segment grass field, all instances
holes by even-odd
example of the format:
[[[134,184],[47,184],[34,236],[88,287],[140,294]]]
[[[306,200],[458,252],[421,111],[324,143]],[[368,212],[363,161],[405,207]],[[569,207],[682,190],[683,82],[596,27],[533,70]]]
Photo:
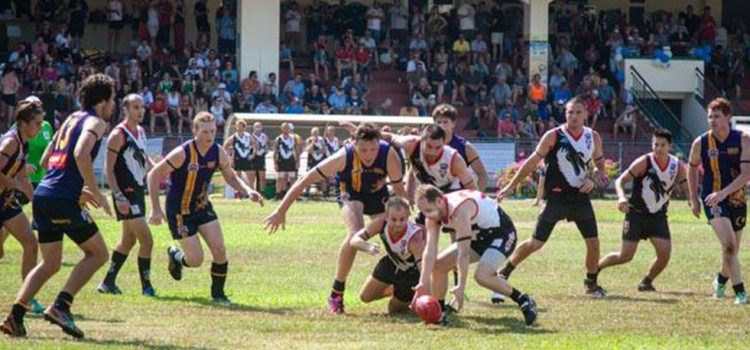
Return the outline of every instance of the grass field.
[[[335,316],[327,314],[325,299],[329,291],[343,227],[336,204],[314,202],[298,202],[288,216],[287,230],[271,237],[263,231],[259,221],[277,205],[273,202],[261,209],[249,202],[214,200],[214,205],[222,223],[230,261],[227,293],[237,306],[230,309],[208,303],[210,278],[207,263],[200,269],[185,270],[182,282],[172,281],[167,272],[166,248],[171,240],[165,225],[153,228],[156,242],[152,278],[159,297],[155,299],[141,298],[134,251],[121,272],[118,283],[125,294],[105,297],[94,290],[106,271],[104,267],[78,296],[72,310],[87,338],[78,342],[37,317],[27,317],[28,338],[19,340],[0,335],[0,348],[83,348],[102,347],[125,348],[336,348],[340,349],[384,347],[409,348],[560,348],[583,349],[640,348],[746,348],[750,342],[750,308],[732,305],[733,299],[710,300],[711,283],[720,261],[719,244],[704,221],[691,218],[685,202],[673,202],[670,219],[674,245],[671,264],[655,283],[658,293],[646,294],[636,292],[636,287],[654,256],[650,243],[642,243],[634,261],[627,265],[604,271],[599,280],[611,295],[601,301],[583,296],[584,245],[573,224],[561,223],[546,247],[518,268],[510,281],[523,291],[533,294],[541,310],[536,327],[526,327],[515,305],[492,306],[488,301],[489,293],[470,281],[467,293],[470,300],[448,327],[422,325],[414,316],[389,317],[385,314],[386,300],[366,305],[358,301],[358,290],[378,259],[359,253],[347,286],[347,315]],[[7,240],[5,257],[0,263],[0,307],[4,317],[19,286],[20,246],[11,238]],[[595,202],[602,242],[602,254],[619,248],[622,215],[615,211],[615,201]],[[63,268],[38,295],[43,305],[51,302],[80,255],[75,245],[66,239]],[[519,230],[521,240],[529,237],[538,212],[528,201],[509,201],[504,204]],[[97,222],[111,249],[119,239],[119,224],[96,213]],[[749,275],[750,257],[745,238],[741,255],[745,276]]]

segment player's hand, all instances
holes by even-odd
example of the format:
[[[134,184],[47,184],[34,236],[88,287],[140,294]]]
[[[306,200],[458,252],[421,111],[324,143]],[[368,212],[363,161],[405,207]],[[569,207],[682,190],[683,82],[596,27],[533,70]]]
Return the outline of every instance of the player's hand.
[[[339,121],[339,126],[340,126],[351,133],[352,134],[354,134],[356,131],[357,127],[354,123],[347,121]]]
[[[688,202],[694,216],[694,217],[699,218],[700,218],[701,205],[699,201],[696,199],[692,200],[691,200]]]
[[[580,192],[583,193],[587,194],[591,192],[594,189],[595,185],[594,181],[590,179],[586,179],[579,189]]]
[[[714,192],[708,195],[705,199],[705,204],[710,207],[717,207],[721,201],[722,202],[725,199],[727,195],[722,191],[717,191],[719,192]]]
[[[79,199],[79,205],[83,208],[88,210],[90,205],[95,208],[97,209],[100,207],[98,203],[97,202],[96,198],[92,192],[87,189],[89,188],[84,187],[81,192],[81,195]]]
[[[497,203],[501,203],[505,198],[513,195],[514,189],[508,185],[509,186],[505,186],[502,190],[497,193]]]
[[[26,167],[26,173],[28,174],[32,174],[36,172],[37,168],[37,167],[31,164],[27,164]]]
[[[410,304],[410,308],[413,308],[414,303],[420,296],[425,295],[429,295],[430,291],[429,290],[423,283],[419,282],[416,286],[412,287],[412,289],[414,292],[414,296]]]
[[[165,217],[164,212],[163,212],[160,207],[157,211],[155,208],[152,208],[151,211],[149,218],[149,224],[157,226],[161,224],[164,217]]]
[[[619,211],[626,214],[629,212],[630,206],[627,199],[623,197],[618,199],[618,203],[617,206]]]
[[[103,210],[106,215],[111,216],[111,210],[109,204],[109,203],[102,193],[98,191],[96,191],[95,195],[96,199],[99,204],[101,209]]]
[[[247,194],[247,195],[251,201],[256,202],[262,207],[264,206],[264,199],[262,195],[258,192],[254,190],[250,190]]]
[[[455,309],[459,311],[462,309],[464,301],[464,294],[465,286],[463,286],[459,284],[455,286],[455,287],[451,289],[451,293],[455,296],[451,304]]]
[[[122,214],[129,214],[130,212],[130,203],[126,200],[117,200],[115,201],[115,205],[116,207],[118,212]]]
[[[380,249],[378,244],[373,242],[365,242],[367,245],[364,251],[368,254],[372,256],[376,256],[380,254]]]
[[[280,212],[276,210],[262,221],[266,224],[265,225],[264,229],[270,232],[268,234],[274,234],[278,229],[280,225],[283,231],[285,228],[285,213]]]

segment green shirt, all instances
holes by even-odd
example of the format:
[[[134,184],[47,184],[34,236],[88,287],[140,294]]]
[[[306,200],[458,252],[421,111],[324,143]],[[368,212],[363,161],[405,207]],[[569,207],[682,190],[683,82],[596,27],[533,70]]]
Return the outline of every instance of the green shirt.
[[[35,172],[27,175],[32,183],[40,183],[42,179],[46,174],[46,170],[40,167],[41,158],[46,148],[51,141],[54,132],[51,126],[47,121],[43,121],[42,128],[35,138],[28,141],[29,148],[27,158],[27,164],[31,165],[36,168]]]

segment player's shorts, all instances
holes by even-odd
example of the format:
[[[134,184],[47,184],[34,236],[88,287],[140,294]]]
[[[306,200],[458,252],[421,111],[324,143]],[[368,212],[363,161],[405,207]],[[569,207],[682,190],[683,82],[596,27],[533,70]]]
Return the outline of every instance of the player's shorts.
[[[573,201],[558,201],[552,200],[548,202],[538,218],[536,226],[532,236],[539,241],[546,242],[549,238],[555,225],[561,220],[574,221],[584,239],[585,238],[593,238],[598,237],[598,230],[594,210],[589,198]]]
[[[22,204],[18,200],[15,193],[11,194],[5,194],[0,197],[0,228],[7,221],[11,220],[19,214],[23,213]]]
[[[491,43],[494,44],[502,44],[503,40],[504,33],[500,32],[492,32],[491,35]]]
[[[122,30],[124,27],[124,21],[110,21],[109,24],[109,29],[114,30]]]
[[[121,221],[133,219],[140,218],[145,216],[146,209],[145,202],[145,193],[138,191],[137,192],[127,193],[123,192],[130,205],[130,213],[122,213],[118,210],[114,196],[113,197],[114,210],[116,215],[117,221]]]
[[[75,201],[63,199],[36,196],[32,202],[33,220],[33,228],[38,231],[38,235],[39,243],[50,243],[62,241],[64,235],[66,235],[74,242],[79,245],[84,243],[99,232],[98,228],[90,214]]]
[[[413,288],[419,283],[420,273],[416,267],[406,270],[399,269],[388,256],[384,256],[378,263],[372,273],[372,277],[383,283],[393,285],[393,296],[400,301],[405,302],[411,302],[414,296]]]
[[[312,170],[313,168],[322,162],[325,158],[326,157],[320,158],[322,159],[317,160],[313,157],[311,155],[306,159],[308,159],[307,168],[308,171]]]
[[[385,202],[389,199],[389,194],[387,188],[382,189],[384,190],[371,194],[365,194],[353,192],[341,192],[340,197],[340,201],[358,201],[363,203],[363,214],[368,215],[377,215],[385,212]]]
[[[666,215],[656,215],[650,214],[630,212],[626,214],[623,226],[623,231],[622,240],[630,242],[637,242],[640,240],[645,240],[652,237],[670,240],[670,231]]]
[[[239,171],[248,171],[253,170],[252,168],[253,164],[253,160],[252,159],[250,160],[242,158],[237,158],[239,159],[235,159],[234,166],[234,170]]]
[[[295,159],[293,158],[289,158],[291,159],[279,159],[278,161],[277,168],[277,172],[292,172],[296,174],[298,169],[297,168],[297,164]]]
[[[184,215],[173,213],[167,213],[168,223],[173,239],[178,240],[193,236],[198,232],[198,228],[203,225],[219,219],[214,211],[210,202],[209,202],[206,207],[191,214]]]
[[[251,166],[250,171],[266,171],[266,160],[265,155],[256,155],[251,161]]]
[[[746,224],[747,210],[747,204],[744,203],[740,205],[731,205],[728,200],[721,201],[718,206],[714,208],[709,207],[704,204],[704,211],[710,225],[710,220],[716,217],[724,217],[730,220],[732,227],[735,232],[744,229]]]
[[[488,229],[479,229],[475,239],[470,242],[471,249],[480,257],[480,261],[484,261],[486,253],[491,251],[500,253],[506,258],[510,256],[515,249],[517,241],[517,235],[515,227],[509,216],[498,206],[497,210],[500,217],[500,226]],[[492,265],[498,265],[503,261],[489,262]]]

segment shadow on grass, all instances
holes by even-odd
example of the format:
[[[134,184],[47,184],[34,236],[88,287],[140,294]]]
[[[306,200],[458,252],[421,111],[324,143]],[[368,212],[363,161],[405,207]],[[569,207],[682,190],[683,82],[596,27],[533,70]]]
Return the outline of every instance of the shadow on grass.
[[[671,298],[667,299],[644,298],[632,297],[621,295],[611,295],[611,294],[603,298],[594,299],[594,300],[611,301],[641,302],[661,304],[678,304],[679,300]]]
[[[76,321],[86,321],[95,322],[110,323],[114,324],[121,323],[125,323],[125,321],[120,319],[103,319],[94,317],[90,317],[85,315],[79,314],[74,314],[74,317]]]
[[[116,346],[121,347],[128,346],[146,349],[161,350],[163,349],[194,350],[213,349],[212,348],[198,347],[193,347],[189,346],[187,347],[170,344],[165,345],[153,344],[148,340],[142,340],[138,339],[130,340],[113,340],[115,339],[105,340],[84,338],[80,340],[72,340],[73,342],[109,347]]]
[[[479,333],[490,334],[512,333],[513,334],[529,334],[536,335],[557,333],[556,331],[542,328],[535,326],[527,326],[521,316],[517,317],[497,317],[473,316],[463,316],[462,318],[468,321],[473,321],[480,325],[480,327],[472,327],[467,325],[466,322],[460,322],[460,319],[454,317],[448,319],[448,323],[447,327],[458,327],[474,331]]]
[[[683,297],[703,297],[710,298],[710,294],[706,293],[698,293],[691,291],[665,291],[661,292],[657,291],[656,293],[666,295],[678,296]]]
[[[262,307],[240,304],[233,304],[230,306],[225,306],[212,302],[209,298],[195,297],[169,296],[163,296],[159,295],[153,298],[162,301],[167,301],[191,303],[214,308],[233,311],[252,312],[259,312],[277,315],[285,315],[292,311],[292,308],[278,308]]]

